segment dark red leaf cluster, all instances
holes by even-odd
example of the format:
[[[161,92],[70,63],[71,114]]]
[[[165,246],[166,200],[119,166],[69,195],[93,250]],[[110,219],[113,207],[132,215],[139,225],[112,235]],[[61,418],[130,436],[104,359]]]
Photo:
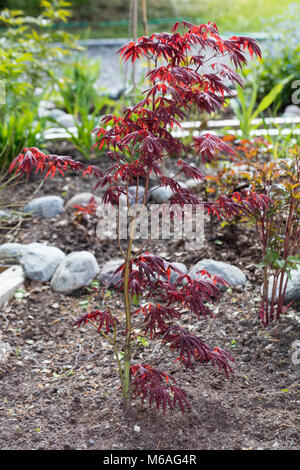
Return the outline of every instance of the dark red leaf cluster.
[[[207,304],[215,301],[220,295],[220,291],[216,284],[229,285],[226,281],[220,278],[210,274],[206,271],[202,270],[198,279],[191,278],[188,274],[183,274],[179,275],[174,284],[167,282],[163,282],[163,288],[165,289],[164,300],[168,305],[184,306],[197,316],[198,320],[202,316],[213,315]]]
[[[187,399],[186,393],[181,389],[176,386],[176,381],[172,376],[165,373],[146,364],[139,364],[131,366],[131,384],[133,388],[133,393],[135,398],[140,397],[142,401],[149,398],[149,405],[155,403],[158,410],[162,407],[164,414],[168,406],[172,411],[178,403],[183,413],[186,407],[190,410],[190,405]]]
[[[186,368],[194,368],[194,362],[206,363],[211,362],[213,366],[217,365],[220,371],[223,369],[227,378],[229,372],[233,372],[228,362],[229,360],[234,361],[230,354],[221,348],[211,349],[197,337],[195,335],[188,333],[181,327],[174,325],[167,329],[163,337],[164,341],[171,344],[171,347],[179,350],[179,360],[184,364]]]
[[[180,310],[172,307],[167,307],[160,304],[154,305],[149,302],[136,310],[134,313],[136,314],[141,313],[144,315],[144,330],[145,336],[149,331],[151,340],[155,336],[162,334],[168,327],[168,322],[170,322],[177,318],[180,318],[181,314]]]
[[[205,177],[203,173],[197,168],[191,165],[186,163],[181,160],[180,159],[177,163],[177,164],[180,168],[180,171],[186,175],[186,176],[195,180],[205,181]]]
[[[236,155],[232,148],[227,144],[220,138],[215,135],[206,133],[200,137],[194,137],[194,147],[201,156],[204,163],[207,159],[210,162],[215,158],[218,152],[223,152],[231,154]]]
[[[36,169],[36,173],[41,172],[46,172],[45,179],[50,175],[54,177],[57,169],[62,176],[67,169],[71,169],[77,172],[84,171],[85,167],[82,163],[74,161],[71,157],[67,156],[47,155],[42,152],[39,149],[31,147],[33,148],[24,148],[20,154],[12,161],[9,170],[11,173],[15,168],[17,173],[30,175],[33,169]]]
[[[237,217],[245,214],[249,215],[254,214],[258,211],[267,211],[272,206],[272,200],[266,194],[259,194],[248,189],[245,189],[240,192],[235,192],[228,196],[220,196],[215,202],[205,202],[204,206],[207,210],[209,214],[217,215],[220,221],[221,217],[229,219]]]
[[[119,322],[110,312],[106,311],[97,310],[93,310],[93,311],[89,313],[84,315],[76,321],[75,320],[74,326],[80,327],[81,326],[89,322],[94,322],[97,326],[97,331],[99,332],[103,328],[104,324],[105,326],[106,333],[109,333],[111,328],[114,330],[117,324],[121,324]]]
[[[97,209],[98,205],[96,200],[95,197],[92,197],[88,203],[87,205],[82,206],[74,204],[73,206],[76,210],[76,214],[92,215],[96,214]]]

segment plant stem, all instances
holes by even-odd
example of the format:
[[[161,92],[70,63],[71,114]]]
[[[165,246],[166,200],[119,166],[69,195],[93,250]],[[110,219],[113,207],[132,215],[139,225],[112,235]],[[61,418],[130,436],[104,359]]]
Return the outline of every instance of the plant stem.
[[[132,249],[134,237],[136,223],[134,217],[131,217],[131,225],[128,245],[125,259],[124,272],[124,281],[123,285],[124,297],[125,312],[126,320],[126,332],[124,348],[124,360],[123,381],[122,385],[123,397],[123,405],[126,410],[130,409],[131,402],[130,397],[130,370],[132,353],[131,344],[131,297],[128,290],[129,284],[129,278],[130,268]],[[129,207],[129,198],[128,183],[127,185],[127,203]]]

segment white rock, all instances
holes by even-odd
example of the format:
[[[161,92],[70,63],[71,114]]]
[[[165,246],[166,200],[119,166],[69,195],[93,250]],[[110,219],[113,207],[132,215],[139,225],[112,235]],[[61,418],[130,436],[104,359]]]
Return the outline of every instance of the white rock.
[[[285,109],[283,115],[283,117],[300,117],[300,107],[296,105],[288,105]]]
[[[172,262],[171,264],[176,268],[180,270],[183,274],[185,274],[189,271],[188,270],[185,264],[180,262]],[[181,274],[180,274],[176,272],[171,269],[170,280],[170,282],[174,283]]]
[[[136,186],[131,186],[128,188],[129,196],[129,205],[131,205],[135,204],[136,194]],[[144,197],[145,189],[144,187],[139,185],[138,192],[138,197],[137,204],[142,204],[143,202]],[[119,199],[119,203],[122,207],[127,205],[127,197],[125,194],[121,194]],[[147,202],[149,198],[149,194],[147,194]]]
[[[204,182],[200,180],[196,180],[192,178],[191,178],[186,181],[186,187],[191,191],[195,192],[202,188],[204,183]]]
[[[124,259],[122,258],[118,258],[120,259],[113,259],[107,262],[101,267],[100,274],[98,277],[100,283],[108,286],[109,287],[115,287],[120,280],[121,278],[121,273],[115,274],[114,276],[114,273],[118,267],[124,263]]]
[[[64,260],[65,254],[58,248],[40,243],[33,243],[24,246],[24,251],[21,260],[21,264],[24,270],[25,274],[27,278],[41,282],[45,282],[50,280],[59,264]]]
[[[287,304],[296,301],[300,301],[300,265],[298,268],[291,271],[291,279],[288,279],[287,286],[285,294],[284,303]],[[273,288],[274,276],[270,276],[269,283],[268,298],[270,302],[271,298]],[[279,286],[277,283],[276,296],[275,302],[277,299],[277,295],[279,290]],[[261,288],[261,292],[263,292],[263,285]],[[285,275],[285,282],[287,278]]]
[[[0,264],[17,264],[21,259],[22,255],[24,251],[24,245],[23,245],[19,243],[5,243],[1,245],[0,246]]]
[[[90,253],[86,251],[81,251],[79,252],[74,252],[68,255],[58,267],[51,281],[51,287],[56,291],[65,293],[69,293],[75,290],[89,285],[95,278],[99,272],[99,267],[96,258]]]
[[[156,186],[158,187],[152,187],[150,190],[150,199],[156,203],[161,204],[167,203],[175,193],[168,187],[160,186]],[[182,182],[178,182],[182,188],[187,188],[186,184]]]
[[[48,195],[50,196],[45,196],[34,199],[27,204],[24,208],[24,212],[33,214],[40,217],[45,218],[50,218],[64,211],[64,201],[61,197],[54,195]]]
[[[159,204],[162,204],[168,202],[171,197],[172,197],[174,193],[173,192],[170,188],[166,187],[154,187],[156,188],[151,188],[150,196],[151,200]]]
[[[6,363],[10,355],[10,353],[12,350],[11,346],[7,343],[2,341],[2,334],[0,331],[0,364],[2,364]]]
[[[97,203],[101,203],[101,198],[97,197],[93,194],[89,192],[84,192],[74,195],[68,202],[67,201],[66,208],[70,209],[74,209],[73,205],[85,206],[90,203],[91,199],[94,197]]]
[[[6,301],[10,300],[13,296],[18,288],[24,283],[25,279],[23,270],[21,266],[15,265],[17,266],[12,266],[0,274],[0,307],[2,307]]]
[[[63,127],[70,128],[75,127],[75,123],[74,118],[71,114],[66,113],[62,113],[55,118]]]
[[[49,113],[55,108],[55,104],[52,102],[46,100],[42,100],[39,102],[38,111],[38,117],[40,118],[44,117],[49,116]]]
[[[203,259],[196,264],[189,272],[189,274],[192,278],[197,279],[201,278],[201,274],[196,274],[197,271],[206,270],[210,275],[214,274],[221,277],[225,280],[232,286],[244,286],[247,279],[245,274],[237,267],[233,265],[223,262],[210,259]]]

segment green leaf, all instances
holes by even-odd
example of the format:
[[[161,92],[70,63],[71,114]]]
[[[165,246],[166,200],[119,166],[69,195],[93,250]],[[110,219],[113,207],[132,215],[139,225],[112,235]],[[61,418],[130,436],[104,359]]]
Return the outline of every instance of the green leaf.
[[[290,75],[274,86],[271,90],[262,100],[254,112],[251,117],[252,120],[256,118],[260,113],[264,111],[269,107],[270,107],[282,90],[285,84],[289,82],[292,79],[293,75]]]

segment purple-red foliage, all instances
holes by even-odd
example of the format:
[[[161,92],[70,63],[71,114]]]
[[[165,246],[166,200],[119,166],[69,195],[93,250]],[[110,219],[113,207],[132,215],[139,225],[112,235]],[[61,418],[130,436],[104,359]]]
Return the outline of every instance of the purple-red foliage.
[[[111,328],[114,330],[119,322],[110,312],[106,311],[95,310],[85,315],[84,315],[77,320],[75,321],[74,326],[80,327],[81,326],[89,322],[94,322],[97,326],[97,331],[99,332],[103,328],[104,324],[105,326],[106,333],[109,333]]]
[[[175,385],[176,383],[175,379],[171,376],[146,364],[131,365],[131,370],[133,393],[135,398],[139,396],[143,402],[148,397],[150,406],[154,401],[158,410],[162,406],[164,413],[168,407],[172,410],[176,405],[177,401],[183,413],[186,407],[190,409],[190,405],[187,399],[186,393]]]
[[[155,66],[147,75],[149,85],[141,101],[124,111],[123,116],[107,115],[102,118],[100,124],[94,131],[97,137],[95,145],[100,149],[105,147],[112,163],[105,172],[93,165],[85,165],[70,158],[48,155],[35,148],[25,148],[12,162],[10,169],[21,173],[42,172],[53,177],[57,170],[62,176],[69,169],[85,175],[93,175],[96,179],[95,188],[104,188],[103,203],[118,204],[121,195],[127,195],[129,185],[138,184],[140,177],[145,179],[145,201],[149,185],[149,178],[154,175],[159,178],[161,186],[169,186],[174,192],[169,206],[189,204],[193,206],[201,204],[211,213],[221,217],[233,217],[246,212],[258,210],[269,203],[267,198],[255,193],[221,196],[215,203],[202,202],[190,191],[184,188],[173,178],[164,175],[163,160],[166,155],[174,155],[179,158],[186,149],[181,140],[172,135],[172,129],[183,121],[192,107],[196,106],[198,110],[210,113],[219,110],[225,103],[225,94],[232,95],[231,88],[224,83],[224,78],[233,85],[243,84],[239,74],[221,60],[226,56],[230,58],[236,70],[246,64],[246,52],[260,56],[259,46],[253,38],[233,36],[229,39],[222,39],[215,24],[195,25],[185,21],[175,23],[170,33],[157,33],[148,37],[144,36],[122,47],[119,52],[124,61],[144,58],[154,61]],[[226,376],[231,370],[228,362],[233,358],[221,348],[211,349],[198,338],[172,323],[175,319],[180,319],[184,309],[189,309],[198,319],[212,314],[207,304],[216,300],[220,293],[217,284],[227,284],[223,280],[202,270],[198,279],[192,278],[158,256],[148,253],[133,257],[130,253],[115,273],[121,273],[120,288],[127,286],[128,294],[148,300],[152,297],[156,301],[156,305],[150,302],[132,313],[143,314],[143,330],[150,338],[159,337],[179,351],[179,360],[187,367],[192,367],[193,362],[210,362],[225,371]],[[147,398],[165,411],[167,406],[172,410],[177,402],[184,412],[184,407],[190,407],[185,393],[177,387],[172,377],[147,365],[140,364],[131,367],[131,378],[134,394],[143,400]],[[216,158],[218,152],[235,154],[229,145],[214,135],[207,133],[194,139],[194,148],[204,161]],[[90,322],[96,325],[99,332],[103,327],[108,335],[112,329],[116,332],[118,321],[108,310],[94,310],[75,321],[77,326]],[[205,177],[199,169],[178,159],[178,172],[201,182]],[[124,360],[130,353],[130,324],[127,313],[132,311],[124,295],[127,327]],[[178,276],[175,284],[169,281],[173,270]]]

